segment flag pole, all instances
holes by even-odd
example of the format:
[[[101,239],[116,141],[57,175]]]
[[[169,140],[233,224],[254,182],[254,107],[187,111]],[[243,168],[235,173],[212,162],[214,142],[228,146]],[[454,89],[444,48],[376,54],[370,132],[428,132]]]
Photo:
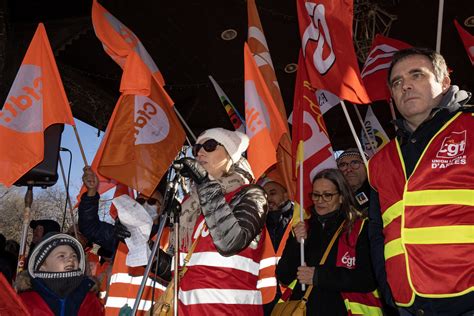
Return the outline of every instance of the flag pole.
[[[63,180],[64,185],[66,190],[66,204],[68,204],[71,218],[73,226],[75,238],[78,239],[78,235],[75,223],[74,214],[72,207],[72,205],[69,193],[69,183],[66,182],[66,179],[62,161],[61,156],[59,156],[59,160],[61,172]]]
[[[438,19],[437,29],[436,46],[436,52],[440,53],[441,46],[441,42],[443,18],[444,4],[444,0],[439,0]]]
[[[197,138],[185,121],[176,107],[177,106],[173,106],[173,108],[174,110],[181,122],[185,127],[193,139],[194,143],[195,142]]]
[[[84,163],[85,166],[89,166],[86,158],[82,144],[76,127],[75,125],[72,125],[76,138],[77,139],[80,150]]]
[[[368,133],[367,129],[363,120],[362,119],[361,115],[359,110],[355,104],[353,104],[353,106],[354,108],[360,123],[362,127],[366,138],[369,145],[371,151],[373,155],[377,152],[376,151],[373,147],[372,145],[373,145]]]
[[[391,98],[389,101],[389,106],[393,121],[394,120],[396,120],[396,115],[393,103],[393,99]],[[395,132],[398,128],[395,124]]]
[[[299,194],[300,209],[299,207],[300,215],[300,222],[304,223],[304,218],[303,211],[304,213],[303,205],[304,207],[303,178],[303,164],[304,158],[301,156],[305,156],[301,154],[299,156],[299,179],[300,179],[299,183],[300,187]],[[304,247],[305,241],[306,240],[302,239],[300,241],[300,262],[301,266],[306,266],[305,261],[305,251]],[[302,285],[302,290],[305,291],[306,290],[306,286],[302,282],[301,287]],[[303,146],[304,146],[302,141],[300,141],[299,146]],[[304,151],[304,147],[303,147],[303,151]]]
[[[23,214],[23,220],[22,233],[21,237],[19,255],[18,254],[17,272],[16,270],[17,275],[25,269],[26,259],[26,243],[27,239],[28,231],[31,215],[31,207],[33,199],[33,181],[27,181],[27,191],[24,198],[25,206]]]
[[[355,130],[353,124],[351,120],[345,104],[343,100],[340,101],[340,102],[347,121],[349,125],[353,136],[360,153],[366,168],[368,167],[368,163],[364,153],[362,149],[362,147]]]

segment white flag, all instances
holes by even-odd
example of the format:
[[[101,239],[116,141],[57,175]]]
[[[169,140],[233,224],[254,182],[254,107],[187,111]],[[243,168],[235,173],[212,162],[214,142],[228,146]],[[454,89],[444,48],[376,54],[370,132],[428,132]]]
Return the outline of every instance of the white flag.
[[[370,140],[367,140],[365,133],[362,129],[361,134],[361,142],[364,147],[364,151],[369,154],[369,158],[386,144],[390,141],[386,133],[383,129],[380,123],[376,117],[371,107],[369,105],[366,115],[364,123]]]

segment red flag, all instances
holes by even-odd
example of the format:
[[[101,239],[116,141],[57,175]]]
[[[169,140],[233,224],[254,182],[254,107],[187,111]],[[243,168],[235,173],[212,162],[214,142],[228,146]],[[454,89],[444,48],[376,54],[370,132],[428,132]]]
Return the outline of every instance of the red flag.
[[[377,34],[375,37],[366,61],[361,72],[361,76],[371,100],[373,101],[382,100],[389,100],[391,96],[387,83],[388,68],[389,68],[394,53],[402,49],[408,48],[412,47],[409,44]]]
[[[0,301],[0,315],[22,315],[27,316],[31,315],[24,303],[12,287],[8,282],[2,273],[0,273],[0,297],[2,298]]]
[[[246,42],[244,48],[245,76],[245,119],[247,128],[246,130],[250,140],[248,151],[248,160],[251,166],[256,179],[257,179],[271,166],[277,162],[276,149],[279,143],[281,137],[285,132],[285,125],[260,72],[258,69]]]
[[[297,193],[295,197],[295,214],[293,222],[295,224],[299,222],[300,193],[303,189],[303,207],[308,213],[308,209],[312,204],[310,197],[312,190],[312,180],[318,171],[327,168],[336,168],[336,164],[331,144],[328,135],[324,120],[319,106],[317,102],[315,89],[311,86],[303,58],[302,53],[300,52],[294,100],[293,121],[293,151],[296,158]],[[303,168],[303,179],[300,178],[300,171],[301,165]],[[301,182],[303,186],[301,189]]]
[[[52,124],[60,123],[75,125],[71,111],[54,58],[44,26],[40,22],[8,95],[0,115],[0,183],[10,186],[22,176],[43,160],[44,156],[44,130]]]
[[[288,127],[286,110],[278,83],[268,46],[254,0],[247,0],[248,10],[248,44],[260,72],[269,91],[275,105],[279,112],[285,128],[284,133],[277,148],[277,163],[276,167],[290,196],[294,195],[295,189],[295,180],[292,173],[292,165],[293,159],[291,155],[291,140]]]
[[[463,28],[461,27],[457,21],[458,20],[454,20],[454,23],[465,48],[472,65],[474,66],[474,36],[472,35]]]
[[[317,2],[312,1],[298,0],[297,3],[299,26],[302,42],[302,47],[304,59],[310,82],[314,88],[327,90],[344,100],[359,104],[367,104],[371,102],[363,85],[353,45],[352,34],[353,4],[352,0],[321,0]]]
[[[185,137],[184,131],[172,107],[172,101],[161,86],[153,79],[149,95],[127,94],[123,93],[114,110],[115,114],[114,119],[110,123],[107,138],[104,145],[103,154],[98,167],[99,174],[115,180],[132,188],[150,197],[154,190],[183,145]]]
[[[92,8],[92,17],[93,25],[96,35],[101,41],[106,52],[120,67],[124,69],[127,61],[127,57],[133,52],[139,56],[148,69],[153,75],[160,85],[164,85],[164,80],[157,66],[139,39],[134,33],[111,14],[95,0],[94,0]],[[137,73],[138,75],[142,75],[142,73]],[[145,76],[144,80],[148,80]]]

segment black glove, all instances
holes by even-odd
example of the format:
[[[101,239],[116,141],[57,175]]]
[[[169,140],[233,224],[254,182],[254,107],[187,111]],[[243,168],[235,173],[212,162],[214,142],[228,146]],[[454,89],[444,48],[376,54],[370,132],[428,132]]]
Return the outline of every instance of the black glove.
[[[207,172],[195,159],[186,157],[178,160],[173,163],[176,165],[183,166],[180,170],[180,174],[184,177],[192,179],[198,185],[203,183],[209,181],[208,174]]]
[[[126,227],[127,226],[122,225],[118,219],[115,223],[114,230],[114,236],[118,239],[123,241],[125,238],[129,238],[131,235],[131,234]]]

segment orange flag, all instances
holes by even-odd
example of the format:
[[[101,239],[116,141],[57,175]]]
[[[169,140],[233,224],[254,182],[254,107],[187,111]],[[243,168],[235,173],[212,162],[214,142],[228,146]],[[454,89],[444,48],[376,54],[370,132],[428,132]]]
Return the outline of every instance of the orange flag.
[[[173,109],[171,100],[162,87],[155,80],[151,80],[150,94],[146,95],[123,93],[114,110],[114,117],[110,124],[107,138],[104,144],[103,154],[98,167],[98,173],[105,177],[113,179],[138,191],[145,195],[150,196],[183,145],[185,138],[185,133]]]
[[[44,26],[40,22],[8,95],[0,115],[0,183],[10,186],[21,177],[44,159],[44,130],[52,124],[60,123],[75,125],[71,111],[54,58]]]
[[[280,114],[285,128],[285,132],[279,142],[277,149],[277,163],[276,168],[281,177],[288,192],[289,196],[294,196],[295,184],[292,169],[291,140],[287,120],[287,115],[275,72],[268,46],[263,30],[255,3],[255,0],[247,0],[248,18],[248,44],[260,72],[269,91],[274,103]]]
[[[134,33],[111,14],[95,0],[94,0],[92,8],[92,17],[93,25],[96,35],[101,41],[106,52],[120,67],[124,69],[127,61],[127,57],[133,52],[139,56],[139,57],[160,84],[160,85],[164,85],[164,80],[160,71],[155,63],[139,39]],[[142,80],[148,80],[146,76]],[[136,73],[139,75],[144,75],[141,73]]]
[[[297,0],[297,7],[300,33],[305,64],[311,84],[314,88],[327,90],[342,99],[359,104],[367,104],[371,102],[362,82],[355,52],[353,46],[352,32],[353,14],[353,0]]]
[[[276,153],[276,149],[282,136],[285,132],[285,125],[269,91],[246,42],[244,48],[245,78],[245,119],[247,127],[246,132],[250,139],[250,143],[247,152],[248,160],[251,166],[256,179],[257,179],[270,167],[277,162]]]

